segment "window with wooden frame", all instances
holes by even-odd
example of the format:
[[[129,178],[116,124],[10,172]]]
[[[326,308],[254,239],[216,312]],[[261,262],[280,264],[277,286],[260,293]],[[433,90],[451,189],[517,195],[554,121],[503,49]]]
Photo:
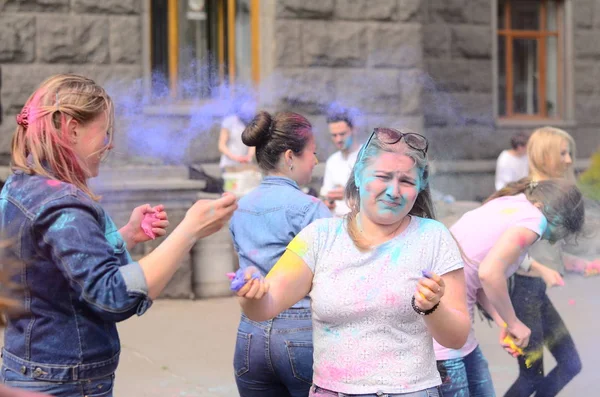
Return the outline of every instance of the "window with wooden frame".
[[[155,98],[165,96],[181,100],[210,97],[213,89],[223,83],[234,84],[239,83],[247,85],[259,83],[259,0],[150,0],[150,27],[151,39],[150,62],[152,77],[152,93]]]
[[[497,17],[497,27],[498,115],[500,119],[522,119],[526,120],[561,119],[565,116],[564,35],[564,2],[557,0],[498,0]]]

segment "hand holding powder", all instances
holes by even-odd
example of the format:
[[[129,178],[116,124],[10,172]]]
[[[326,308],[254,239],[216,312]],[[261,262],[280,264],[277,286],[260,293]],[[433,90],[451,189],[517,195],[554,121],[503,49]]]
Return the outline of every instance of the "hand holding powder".
[[[161,220],[155,215],[157,214],[153,213],[146,213],[143,220],[141,224],[141,227],[146,235],[152,239],[154,240],[156,237],[155,233],[153,232],[152,227],[153,222]]]
[[[247,282],[253,279],[260,279],[261,275],[257,272],[253,273],[250,279],[246,281],[244,269],[239,268],[236,273],[226,273],[227,277],[230,279],[231,283],[230,289],[236,292],[240,290]]]

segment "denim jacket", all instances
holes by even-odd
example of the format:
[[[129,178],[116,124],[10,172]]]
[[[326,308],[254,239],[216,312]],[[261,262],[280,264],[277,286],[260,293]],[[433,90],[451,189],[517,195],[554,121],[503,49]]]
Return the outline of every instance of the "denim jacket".
[[[288,244],[302,229],[317,219],[331,217],[331,211],[318,199],[306,194],[301,191],[295,181],[284,177],[269,176],[264,178],[261,185],[239,200],[238,207],[231,220],[230,227],[235,249],[239,256],[240,267],[256,266],[264,276],[268,273],[285,251]],[[293,306],[295,308],[310,308],[310,302],[308,296]]]
[[[21,289],[19,296],[26,315],[21,318],[11,318],[5,331],[5,345],[2,353],[4,365],[26,376],[45,381],[71,381],[102,377],[114,373],[118,363],[120,346],[116,323],[135,314],[142,315],[152,303],[147,296],[148,289],[143,271],[138,263],[132,261],[122,237],[113,222],[100,205],[75,186],[37,175],[30,175],[17,171],[8,178],[0,196],[0,226],[4,238],[10,239],[14,256],[20,263],[13,280]]]

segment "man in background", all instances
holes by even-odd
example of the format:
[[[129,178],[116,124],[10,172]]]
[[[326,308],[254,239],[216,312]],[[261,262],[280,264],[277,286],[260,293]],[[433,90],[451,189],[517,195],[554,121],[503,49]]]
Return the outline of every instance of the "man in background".
[[[496,190],[499,190],[508,184],[508,183],[516,181],[527,176],[529,172],[528,165],[527,148],[528,135],[522,132],[518,132],[512,136],[510,141],[511,145],[511,149],[502,151],[497,160],[496,166],[495,183]]]
[[[330,156],[326,162],[323,185],[320,191],[320,195],[326,205],[332,212],[336,216],[343,216],[350,212],[349,208],[346,204],[344,198],[344,192],[346,184],[356,161],[360,146],[357,141],[354,121],[346,111],[338,111],[333,113],[328,114],[327,119],[328,126],[332,141],[336,146],[338,150]]]

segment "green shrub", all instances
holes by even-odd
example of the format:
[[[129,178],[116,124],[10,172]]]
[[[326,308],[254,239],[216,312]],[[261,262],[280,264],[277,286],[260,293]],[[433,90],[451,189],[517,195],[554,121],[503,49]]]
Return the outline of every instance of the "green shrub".
[[[579,186],[583,194],[587,197],[594,200],[600,200],[600,150],[592,156],[591,160],[591,164],[589,168],[584,172],[580,175],[579,182]]]

